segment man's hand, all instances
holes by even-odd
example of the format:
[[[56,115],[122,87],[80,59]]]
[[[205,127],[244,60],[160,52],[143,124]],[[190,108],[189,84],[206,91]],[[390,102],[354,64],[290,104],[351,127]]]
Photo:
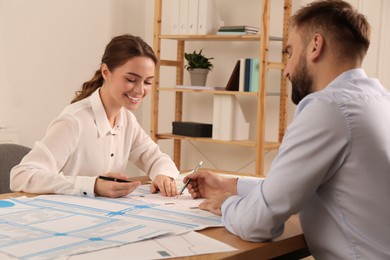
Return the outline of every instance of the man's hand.
[[[209,211],[217,215],[222,215],[221,211],[221,207],[224,201],[230,196],[232,196],[232,194],[228,193],[215,193],[208,199],[207,199],[199,205],[199,207],[200,209]]]
[[[201,169],[196,172],[185,177],[183,181],[185,183],[188,179],[192,179],[187,188],[189,192],[193,198],[210,198],[217,193],[224,193],[237,194],[237,180],[232,178],[225,178],[219,175],[208,170],[203,170]]]

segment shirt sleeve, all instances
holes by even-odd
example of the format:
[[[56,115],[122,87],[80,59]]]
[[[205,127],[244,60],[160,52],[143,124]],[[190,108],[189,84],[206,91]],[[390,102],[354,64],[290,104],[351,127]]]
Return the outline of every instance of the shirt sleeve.
[[[155,143],[145,131],[138,123],[134,117],[132,117],[132,123],[134,126],[134,136],[129,160],[133,162],[137,167],[147,173],[151,180],[155,180],[154,179],[158,174],[165,175],[174,179],[178,178],[179,172],[176,166],[170,157],[166,153],[161,152],[160,148],[157,143]]]
[[[54,120],[48,128],[46,135],[41,141],[36,143],[33,148],[23,159],[20,164],[14,167],[11,171],[11,175],[10,186],[12,191],[22,191],[32,193],[43,193],[72,194],[86,196],[94,196],[94,187],[96,177],[66,176],[60,171],[68,159],[70,155],[76,148],[80,133],[80,128],[77,119],[67,113]]]
[[[270,171],[266,179],[257,183],[243,183],[243,179],[238,181],[238,195],[229,197],[222,205],[222,220],[228,230],[246,240],[253,241],[262,241],[272,239],[282,234],[284,229],[284,223],[291,215],[299,212],[321,184],[325,180],[330,178],[337,170],[345,159],[348,153],[348,129],[346,121],[338,105],[327,101],[315,100],[306,103],[305,108],[300,108],[300,112],[288,128],[278,153],[271,166]]]

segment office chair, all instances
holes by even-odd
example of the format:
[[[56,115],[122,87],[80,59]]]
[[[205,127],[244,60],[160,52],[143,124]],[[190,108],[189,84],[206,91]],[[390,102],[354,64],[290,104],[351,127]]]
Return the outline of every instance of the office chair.
[[[22,159],[31,149],[27,147],[18,144],[8,143],[0,144],[0,193],[7,193],[11,192],[10,187],[10,171],[15,165],[19,164]]]

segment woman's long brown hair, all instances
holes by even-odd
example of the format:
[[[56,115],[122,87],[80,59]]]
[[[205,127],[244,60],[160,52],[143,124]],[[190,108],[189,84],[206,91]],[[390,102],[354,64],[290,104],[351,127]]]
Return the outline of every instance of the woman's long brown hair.
[[[115,37],[114,37],[106,47],[104,54],[101,61],[102,64],[106,64],[109,70],[112,71],[116,68],[122,65],[132,58],[142,56],[147,57],[153,60],[156,65],[157,59],[155,54],[152,48],[144,41],[140,37],[127,34]],[[98,69],[95,73],[92,79],[84,83],[81,90],[76,92],[76,97],[70,102],[73,103],[79,101],[89,96],[97,89],[103,85],[104,79],[101,72],[101,69]]]

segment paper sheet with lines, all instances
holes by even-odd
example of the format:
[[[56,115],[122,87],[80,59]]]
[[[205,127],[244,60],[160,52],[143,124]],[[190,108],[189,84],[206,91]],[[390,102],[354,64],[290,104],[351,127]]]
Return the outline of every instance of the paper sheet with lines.
[[[95,198],[63,195],[44,195],[31,198],[23,197],[4,200],[0,200],[0,251],[21,259],[48,259],[61,256],[72,255],[117,246],[148,239],[168,234],[180,234],[192,230],[198,230],[212,226],[221,226],[220,217],[206,211],[199,210],[197,206],[202,200],[193,200],[188,194],[177,197],[167,198],[157,194],[150,194],[145,186],[141,186],[137,191],[125,197],[115,199],[96,197]]]

